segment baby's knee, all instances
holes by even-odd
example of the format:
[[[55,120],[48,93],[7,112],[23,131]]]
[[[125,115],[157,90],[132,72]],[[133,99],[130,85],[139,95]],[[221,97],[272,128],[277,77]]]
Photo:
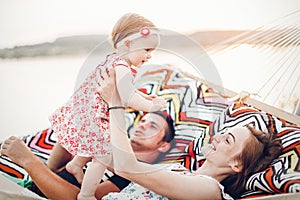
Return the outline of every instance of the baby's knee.
[[[93,158],[93,162],[96,162],[107,167],[111,165],[112,161],[112,155],[106,155],[108,156],[95,157]]]

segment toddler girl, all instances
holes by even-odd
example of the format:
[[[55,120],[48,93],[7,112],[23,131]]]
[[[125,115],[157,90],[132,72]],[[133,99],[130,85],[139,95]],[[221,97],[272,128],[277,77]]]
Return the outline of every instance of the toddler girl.
[[[109,107],[98,92],[99,80],[101,77],[102,70],[114,68],[115,72],[115,76],[109,78],[114,79],[119,95],[126,106],[139,110],[150,112],[162,110],[166,107],[166,102],[162,97],[150,96],[144,94],[134,89],[133,84],[133,79],[136,72],[133,66],[138,67],[149,60],[151,57],[151,52],[156,49],[159,43],[159,37],[157,29],[153,23],[147,19],[137,14],[128,13],[121,17],[115,25],[111,34],[112,43],[117,52],[107,55],[103,63],[98,66],[85,80],[66,103],[54,112],[50,117],[51,124],[54,131],[58,136],[58,140],[59,144],[71,153],[75,157],[66,165],[66,169],[76,177],[79,183],[83,182],[77,199],[95,199],[94,193],[97,185],[100,181],[104,173],[107,164],[111,163],[111,152],[109,128],[109,114],[108,109],[124,109],[124,107]],[[85,175],[83,176],[82,167],[92,159],[92,161],[88,166]]]

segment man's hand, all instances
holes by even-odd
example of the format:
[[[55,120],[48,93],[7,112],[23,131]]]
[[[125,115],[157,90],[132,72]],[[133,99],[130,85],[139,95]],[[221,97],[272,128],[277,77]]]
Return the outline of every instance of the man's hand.
[[[14,136],[12,136],[10,137],[4,141],[1,147],[1,155],[9,157],[12,161],[23,167],[30,163],[33,160],[31,159],[35,160],[36,158],[34,155],[26,145],[21,139]]]

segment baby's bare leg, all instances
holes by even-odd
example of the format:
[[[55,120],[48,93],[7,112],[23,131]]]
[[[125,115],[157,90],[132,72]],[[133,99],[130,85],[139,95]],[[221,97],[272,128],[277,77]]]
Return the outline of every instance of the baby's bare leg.
[[[83,172],[83,168],[85,164],[91,160],[91,158],[89,157],[75,156],[66,166],[66,170],[70,173],[74,175],[78,182],[79,183],[81,184],[84,176]]]
[[[110,163],[111,162],[111,158],[110,156],[106,156],[104,157],[98,158],[94,158],[92,162],[88,166],[85,174],[83,180],[80,192],[77,198],[77,200],[96,200],[95,193],[97,186],[100,182],[105,170]]]

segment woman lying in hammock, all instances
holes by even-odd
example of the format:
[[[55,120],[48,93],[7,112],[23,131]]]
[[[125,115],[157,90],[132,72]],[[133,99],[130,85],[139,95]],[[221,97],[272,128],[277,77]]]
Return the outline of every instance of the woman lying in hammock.
[[[125,129],[125,114],[123,105],[115,88],[114,83],[105,82],[105,77],[100,85],[106,85],[101,93],[110,106],[111,138],[113,149],[113,160],[115,172],[120,175],[148,189],[135,191],[131,189],[124,190],[132,194],[111,193],[103,199],[124,199],[126,195],[128,199],[148,197],[160,199],[165,197],[173,199],[224,199],[232,197],[225,194],[223,187],[220,183],[224,183],[225,191],[235,198],[242,192],[248,177],[254,173],[263,170],[275,158],[280,154],[282,147],[280,139],[276,138],[276,134],[265,133],[258,130],[249,125],[245,127],[235,127],[227,131],[222,135],[215,136],[211,144],[207,146],[203,152],[206,160],[202,166],[194,173],[177,173],[170,171],[162,170],[156,166],[137,161],[130,144]],[[110,71],[111,76],[114,71]]]

